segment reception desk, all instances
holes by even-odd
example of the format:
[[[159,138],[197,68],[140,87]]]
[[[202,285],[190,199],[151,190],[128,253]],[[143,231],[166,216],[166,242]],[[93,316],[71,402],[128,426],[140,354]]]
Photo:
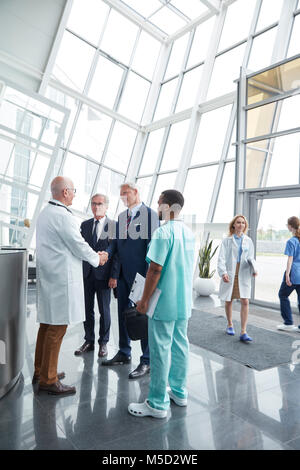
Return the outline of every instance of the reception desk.
[[[26,320],[27,298],[27,249],[1,248],[0,251],[0,399],[13,387],[18,380],[24,363],[25,326]]]

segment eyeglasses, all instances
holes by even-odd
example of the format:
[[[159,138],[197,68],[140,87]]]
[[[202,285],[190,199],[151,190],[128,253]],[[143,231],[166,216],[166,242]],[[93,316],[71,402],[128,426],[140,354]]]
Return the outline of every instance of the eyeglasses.
[[[73,191],[74,194],[76,194],[76,189],[74,188],[67,188],[65,189]]]
[[[92,202],[91,205],[95,207],[95,206],[99,206],[106,205],[104,203],[100,203]]]

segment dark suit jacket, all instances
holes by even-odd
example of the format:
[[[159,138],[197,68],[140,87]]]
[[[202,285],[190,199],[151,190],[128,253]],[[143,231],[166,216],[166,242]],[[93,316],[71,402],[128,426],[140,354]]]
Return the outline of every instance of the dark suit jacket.
[[[119,215],[116,227],[116,236],[107,250],[110,256],[118,254],[121,267],[120,277],[124,277],[128,285],[131,286],[138,271],[145,278],[148,268],[148,264],[145,259],[149,242],[150,242],[152,234],[159,226],[159,219],[157,213],[143,203],[140,209],[129,225],[128,236],[126,226],[128,214],[128,209]]]
[[[108,248],[111,242],[111,238],[112,238],[115,232],[115,228],[116,222],[108,218],[107,217],[106,223],[103,228],[102,234],[98,240],[95,249],[93,246],[92,239],[92,235],[94,223],[94,218],[84,221],[81,225],[81,233],[83,237],[90,246],[96,251],[107,251]],[[109,278],[119,279],[120,265],[117,252],[112,257],[110,257],[106,264],[102,266],[95,268],[85,261],[83,261],[83,277],[87,279],[92,269],[97,280],[107,280],[108,282]]]

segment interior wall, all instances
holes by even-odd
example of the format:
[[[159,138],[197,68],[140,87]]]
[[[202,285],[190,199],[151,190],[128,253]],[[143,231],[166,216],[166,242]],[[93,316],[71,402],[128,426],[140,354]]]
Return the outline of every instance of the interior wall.
[[[38,77],[40,73],[43,73],[46,67],[48,59],[67,0],[0,0],[0,75],[13,81],[31,91],[38,91],[41,81]],[[11,62],[20,62],[34,69],[37,73],[37,78],[24,74],[24,70],[17,70],[8,64]]]

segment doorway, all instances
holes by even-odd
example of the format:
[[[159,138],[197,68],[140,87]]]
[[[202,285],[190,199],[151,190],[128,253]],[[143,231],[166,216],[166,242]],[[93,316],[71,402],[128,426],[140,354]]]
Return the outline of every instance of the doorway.
[[[251,302],[262,306],[266,306],[279,309],[279,304],[278,291],[286,268],[287,258],[284,254],[286,242],[292,235],[287,228],[287,219],[291,216],[300,216],[300,197],[294,189],[286,190],[274,190],[251,192],[249,197],[250,209],[249,225],[250,227],[249,234],[253,241],[255,248],[256,258],[258,266],[258,275],[253,282],[251,300]],[[294,291],[290,297],[291,304],[294,312],[298,313],[296,292]]]

